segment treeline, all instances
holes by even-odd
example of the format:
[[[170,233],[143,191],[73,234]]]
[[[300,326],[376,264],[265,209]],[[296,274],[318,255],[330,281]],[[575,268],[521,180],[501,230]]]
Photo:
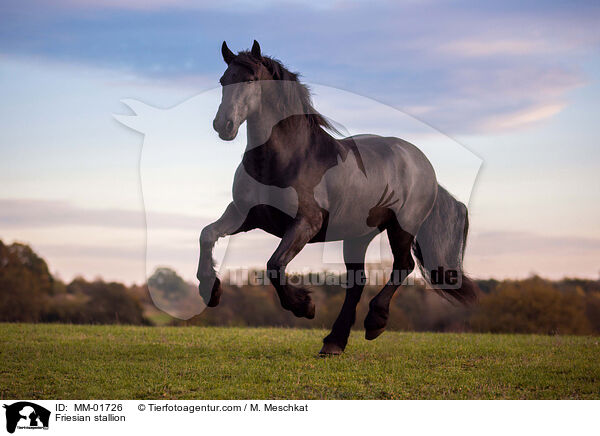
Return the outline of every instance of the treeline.
[[[129,288],[119,283],[110,283],[99,280],[91,282],[78,278],[66,284],[52,276],[45,261],[36,254],[29,246],[17,243],[6,245],[0,240],[0,322],[56,322],[80,324],[126,324],[149,325],[150,321],[144,315],[144,302],[148,289],[134,286]]]
[[[388,326],[389,330],[452,332],[533,333],[546,334],[600,334],[600,285],[598,281],[570,279],[559,281],[549,281],[536,276],[523,280],[486,280],[478,282],[482,290],[479,304],[469,308],[448,302],[421,284],[405,285],[399,289],[392,301]],[[317,307],[315,320],[298,319],[289,312],[281,309],[278,298],[274,291],[268,286],[239,286],[225,285],[218,309],[208,309],[199,315],[187,321],[173,321],[178,325],[278,326],[316,328],[330,328],[337,316],[344,299],[345,291],[339,286],[319,286],[312,288],[312,297]],[[367,286],[357,310],[357,321],[355,328],[362,328],[362,322],[367,314],[369,300],[379,292],[381,287]]]
[[[153,294],[151,299],[147,286],[130,286],[98,280],[90,282],[80,278],[65,284],[51,275],[45,262],[26,245],[20,244],[5,245],[0,240],[0,322],[52,322],[150,325],[154,324],[222,326],[276,326],[329,329],[339,313],[346,292],[339,286],[326,284],[310,287],[317,308],[315,320],[299,319],[281,308],[277,295],[271,286],[224,283],[221,304],[216,308],[208,308],[198,315],[186,321],[171,318],[160,312],[155,306],[188,309],[199,303],[196,284],[187,283],[170,268],[158,268],[148,282]],[[391,302],[389,330],[456,332],[470,331],[504,333],[575,334],[600,334],[600,281],[572,279],[552,281],[535,276],[524,280],[478,280],[482,293],[478,306],[467,308],[450,303],[418,283],[401,287]],[[362,322],[368,310],[368,302],[380,290],[380,286],[367,286],[357,310],[356,328],[362,328]]]

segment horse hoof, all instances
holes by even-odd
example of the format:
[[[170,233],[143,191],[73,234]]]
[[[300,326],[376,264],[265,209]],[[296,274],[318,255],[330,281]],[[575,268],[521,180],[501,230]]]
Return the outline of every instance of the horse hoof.
[[[308,306],[305,317],[308,319],[314,319],[315,315],[316,308],[314,302],[313,304],[312,300]]]
[[[199,291],[200,295],[208,307],[214,307],[219,304],[222,291],[220,284],[221,284],[220,280],[216,277],[202,279],[199,287]],[[204,284],[212,281],[214,282],[210,291],[210,296],[208,299],[206,295],[207,293]]]
[[[315,305],[312,301],[308,301],[300,306],[293,307],[287,310],[291,310],[296,317],[301,318],[313,319],[315,316],[315,312],[316,310]],[[283,307],[287,309],[284,305]]]
[[[220,285],[220,281],[217,277],[215,281],[211,294],[211,298],[207,304],[208,307],[215,307],[219,304],[221,295],[222,293],[222,289]]]
[[[382,334],[386,327],[389,313],[387,309],[372,303],[371,301],[369,312],[368,312],[364,322],[365,334],[365,338],[368,340],[372,340],[376,338]]]
[[[370,330],[366,330],[365,333],[365,339],[368,340],[373,340],[377,338],[379,336],[385,331],[385,327],[377,329]]]
[[[343,349],[340,346],[333,343],[324,343],[324,344],[320,351],[319,352],[319,356],[322,357],[337,355],[341,355],[343,353]]]

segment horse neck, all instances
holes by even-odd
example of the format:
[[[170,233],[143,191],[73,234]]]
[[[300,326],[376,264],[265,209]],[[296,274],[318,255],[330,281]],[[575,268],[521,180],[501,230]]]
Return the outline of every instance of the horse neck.
[[[267,153],[277,155],[278,160],[283,163],[298,157],[305,155],[311,146],[314,139],[314,132],[304,114],[295,114],[284,117],[275,111],[267,111],[263,110],[247,119],[247,141],[246,152],[258,147],[262,147]]]

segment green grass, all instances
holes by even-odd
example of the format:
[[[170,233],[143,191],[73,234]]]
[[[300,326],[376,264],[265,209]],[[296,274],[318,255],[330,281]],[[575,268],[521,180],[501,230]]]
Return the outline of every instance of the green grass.
[[[171,323],[175,319],[164,312],[157,310],[152,311],[146,311],[145,316],[151,321],[152,325],[159,326],[165,326]]]
[[[600,398],[600,339],[596,337],[580,337],[519,335],[407,333],[387,332],[375,341],[366,342],[359,331],[354,332],[344,355],[330,358],[316,357],[325,331],[263,328],[200,328],[0,324],[0,396],[4,399],[259,399],[534,399]]]

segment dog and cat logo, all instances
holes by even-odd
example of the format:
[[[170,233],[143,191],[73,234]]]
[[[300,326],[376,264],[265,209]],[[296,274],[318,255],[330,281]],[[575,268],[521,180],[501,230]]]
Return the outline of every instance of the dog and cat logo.
[[[22,401],[8,405],[4,405],[6,416],[6,430],[10,433],[14,433],[16,429],[48,429],[50,416],[51,412],[43,407],[31,402]]]

